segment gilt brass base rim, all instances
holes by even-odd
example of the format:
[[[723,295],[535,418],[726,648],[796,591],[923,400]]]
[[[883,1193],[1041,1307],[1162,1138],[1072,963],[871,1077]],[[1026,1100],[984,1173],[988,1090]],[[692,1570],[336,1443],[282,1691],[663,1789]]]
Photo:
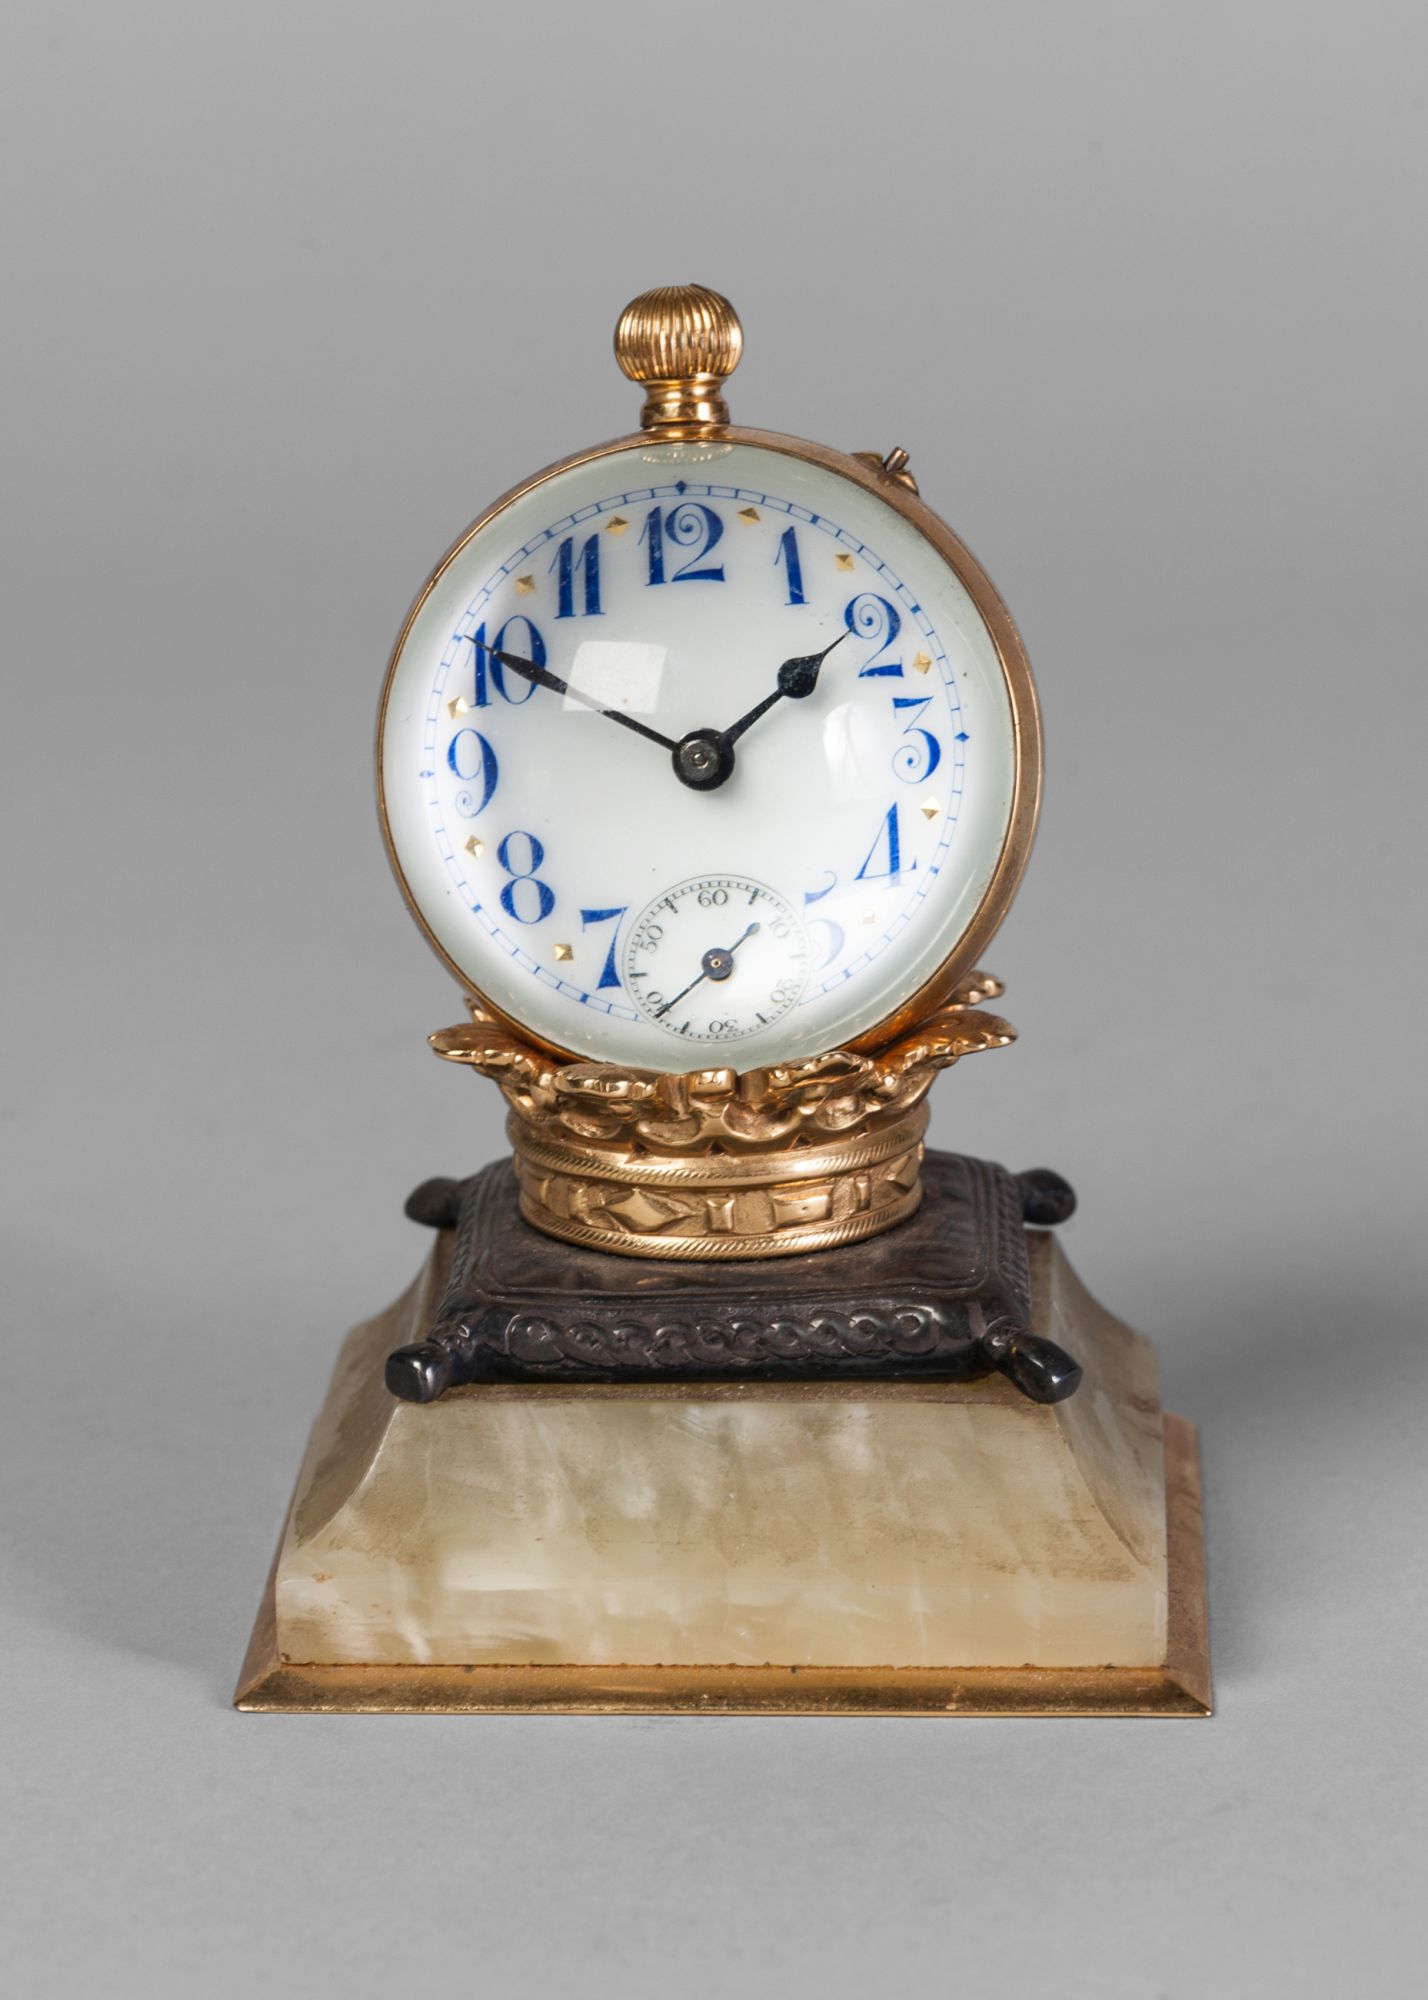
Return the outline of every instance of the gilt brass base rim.
[[[685,1715],[1088,1717],[1204,1717],[1212,1714],[1201,1487],[1197,1434],[1191,1422],[1166,1412],[1164,1421],[1169,1613],[1166,1658],[1161,1666],[1078,1668],[959,1668],[587,1665],[341,1665],[283,1662],[277,1654],[273,1577],[269,1579],[233,1703],[239,1710],[261,1713]]]

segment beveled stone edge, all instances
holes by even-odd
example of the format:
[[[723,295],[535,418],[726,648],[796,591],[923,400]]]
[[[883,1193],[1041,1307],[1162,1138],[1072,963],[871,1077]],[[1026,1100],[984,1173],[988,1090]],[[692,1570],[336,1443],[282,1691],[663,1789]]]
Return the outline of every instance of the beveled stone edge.
[[[1198,1440],[1193,1423],[1165,1413],[1168,1605],[1167,1661],[1160,1668],[975,1668],[502,1665],[365,1666],[282,1663],[277,1656],[274,1585],[278,1556],[276,1552],[234,1698],[234,1706],[247,1712],[330,1713],[785,1714],[790,1715],[1209,1716],[1213,1711]]]
[[[1208,1610],[1208,1589],[1201,1462],[1196,1425],[1172,1412],[1162,1412],[1166,1497],[1168,1610],[1165,1673],[1191,1705],[1184,1711],[1210,1716],[1214,1709]]]

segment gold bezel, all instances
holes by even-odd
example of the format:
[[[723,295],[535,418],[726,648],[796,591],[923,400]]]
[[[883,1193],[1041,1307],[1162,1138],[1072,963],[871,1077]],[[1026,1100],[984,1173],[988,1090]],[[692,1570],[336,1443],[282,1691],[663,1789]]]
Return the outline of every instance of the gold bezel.
[[[1042,740],[1039,707],[1028,658],[1010,614],[984,569],[951,528],[905,485],[845,452],[785,434],[732,425],[705,428],[691,443],[737,444],[788,455],[838,476],[883,501],[922,535],[965,587],[993,640],[1002,670],[1012,719],[1014,776],[1011,808],[1001,852],[977,909],[939,967],[902,1005],[844,1046],[860,1052],[873,1052],[912,1028],[947,999],[964,976],[971,971],[1008,910],[1029,857],[1039,809],[1042,768]],[[461,970],[433,934],[407,883],[393,842],[386,803],[382,750],[387,710],[397,666],[416,617],[441,578],[462,552],[501,512],[545,482],[585,464],[659,441],[647,429],[586,448],[544,467],[505,492],[464,531],[432,571],[409,609],[390,655],[378,715],[376,741],[377,800],[384,844],[404,901],[427,942],[458,983],[487,1012],[535,1046],[566,1062],[588,1059],[583,1053],[549,1041],[482,993]]]

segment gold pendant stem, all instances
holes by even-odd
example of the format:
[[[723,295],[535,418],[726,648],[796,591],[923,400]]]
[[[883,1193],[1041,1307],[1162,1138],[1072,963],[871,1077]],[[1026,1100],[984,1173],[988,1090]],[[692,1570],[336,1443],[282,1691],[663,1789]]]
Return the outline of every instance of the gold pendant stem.
[[[648,382],[640,420],[643,429],[673,436],[702,435],[713,429],[722,429],[729,424],[729,409],[721,391],[722,379],[711,374],[691,377]]]

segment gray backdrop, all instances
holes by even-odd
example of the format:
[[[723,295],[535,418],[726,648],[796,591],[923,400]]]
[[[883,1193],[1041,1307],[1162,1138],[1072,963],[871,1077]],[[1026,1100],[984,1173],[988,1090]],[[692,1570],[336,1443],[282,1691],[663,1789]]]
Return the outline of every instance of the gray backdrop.
[[[10,4],[3,56],[5,876],[5,1687],[4,1984],[18,1994],[362,1995],[395,1992],[1175,1996],[1406,1992],[1423,1885],[1422,1704],[1422,995],[1425,15],[1418,2],[660,6]],[[1160,1343],[1169,1401],[1203,1429],[1219,1715],[1211,1724],[365,1720],[239,1718],[226,1706],[287,1494],[342,1331],[403,1287],[425,1246],[399,1205],[419,1177],[471,1168],[499,1146],[496,1096],[433,1061],[422,1038],[460,1010],[389,881],[372,812],[369,738],[386,651],[413,589],[456,530],[520,473],[635,420],[608,338],[627,296],[687,276],[728,290],[747,325],[736,417],[858,448],[906,443],[927,494],[986,560],[1027,635],[1049,724],[1048,806],[1028,883],[992,954],[1023,1041],[938,1087],[937,1139],[1074,1176],[1084,1203],[1065,1240],[1091,1287]]]

